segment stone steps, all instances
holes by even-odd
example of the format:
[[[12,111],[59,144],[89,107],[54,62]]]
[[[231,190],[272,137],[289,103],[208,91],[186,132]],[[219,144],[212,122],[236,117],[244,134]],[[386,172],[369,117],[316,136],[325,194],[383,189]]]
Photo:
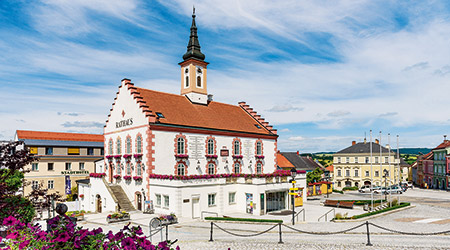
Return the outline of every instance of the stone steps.
[[[124,191],[120,185],[111,185],[110,187],[113,194],[116,198],[118,202],[119,208],[119,210],[124,210],[128,212],[130,211],[134,211],[136,210],[128,198]]]

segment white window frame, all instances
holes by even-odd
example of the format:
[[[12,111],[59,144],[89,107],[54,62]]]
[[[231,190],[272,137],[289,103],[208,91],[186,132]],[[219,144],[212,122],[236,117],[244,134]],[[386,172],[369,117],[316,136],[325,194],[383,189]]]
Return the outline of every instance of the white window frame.
[[[359,170],[358,169],[354,169],[354,175],[355,177],[359,177]]]
[[[236,204],[236,192],[229,192],[228,195],[229,193],[228,198],[230,206],[232,204]]]
[[[48,183],[47,188],[50,189],[54,189],[54,180],[48,180],[47,185]]]
[[[39,171],[39,167],[38,163],[32,163],[32,169],[30,170],[35,171]]]
[[[170,205],[170,197],[167,195],[163,195],[164,200],[164,204],[163,208],[164,208],[168,209]]]
[[[216,193],[209,193],[208,196],[208,207],[212,207],[216,206],[216,195],[217,197]]]
[[[85,163],[84,162],[80,162],[79,165],[79,170],[84,170],[85,168]]]
[[[208,169],[208,174],[211,175],[215,174],[215,164],[211,163],[208,163],[208,167],[207,171]],[[212,168],[212,172],[211,174],[211,170]]]
[[[155,206],[157,207],[161,207],[162,203],[162,198],[161,194],[155,194],[155,201],[156,199]]]

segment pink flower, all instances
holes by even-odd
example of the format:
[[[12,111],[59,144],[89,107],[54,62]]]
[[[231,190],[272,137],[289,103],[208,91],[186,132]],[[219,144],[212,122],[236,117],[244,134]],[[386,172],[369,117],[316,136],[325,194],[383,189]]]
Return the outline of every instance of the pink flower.
[[[28,245],[30,241],[31,240],[26,240],[22,242],[19,244],[19,249],[23,249],[28,246]]]
[[[6,239],[10,239],[14,240],[18,238],[19,237],[19,233],[18,232],[14,232],[9,234],[6,236]]]
[[[6,226],[13,226],[17,224],[18,222],[18,220],[12,216],[10,216],[6,218],[3,221],[3,225]]]

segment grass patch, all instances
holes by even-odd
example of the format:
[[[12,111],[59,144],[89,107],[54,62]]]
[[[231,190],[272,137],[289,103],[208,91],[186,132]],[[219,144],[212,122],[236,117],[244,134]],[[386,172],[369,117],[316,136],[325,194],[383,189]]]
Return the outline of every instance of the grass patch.
[[[264,219],[243,218],[224,217],[205,217],[205,220],[224,221],[229,221],[248,222],[255,222],[272,223],[283,223],[283,220]]]
[[[354,202],[354,205],[359,205],[359,206],[367,204],[369,205],[371,204],[371,200],[338,200],[341,201]],[[374,204],[381,203],[381,202],[385,202],[387,200],[373,200]]]
[[[370,212],[358,215],[356,215],[351,217],[347,217],[335,218],[336,220],[343,219],[349,220],[350,219],[358,219],[374,215],[397,209],[400,208],[410,206],[410,203],[404,202],[406,203],[401,203],[401,204],[396,206],[390,207],[377,211]]]

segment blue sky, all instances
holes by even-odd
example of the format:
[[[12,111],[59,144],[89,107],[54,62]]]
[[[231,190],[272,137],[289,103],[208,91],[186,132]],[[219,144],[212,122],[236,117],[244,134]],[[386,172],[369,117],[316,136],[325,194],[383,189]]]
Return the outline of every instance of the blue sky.
[[[382,130],[382,144],[387,142],[387,134],[391,133],[391,142],[400,134],[400,147],[434,147],[442,141],[442,135],[449,134],[450,122],[449,108],[450,78],[450,5],[448,1],[279,1],[218,1],[70,0],[13,1],[3,0],[0,4],[0,120],[0,140],[12,139],[16,129],[100,133],[122,78],[130,78],[137,86],[179,94],[179,68],[188,40],[192,9],[195,3],[200,44],[208,62],[208,92],[213,94],[216,101],[236,104],[244,100],[277,128],[279,133],[279,149],[286,151],[314,152],[339,150],[349,146],[352,140],[361,141],[371,128],[377,138]]]

